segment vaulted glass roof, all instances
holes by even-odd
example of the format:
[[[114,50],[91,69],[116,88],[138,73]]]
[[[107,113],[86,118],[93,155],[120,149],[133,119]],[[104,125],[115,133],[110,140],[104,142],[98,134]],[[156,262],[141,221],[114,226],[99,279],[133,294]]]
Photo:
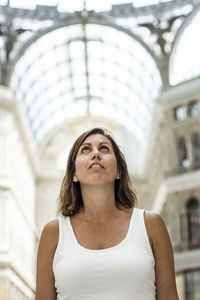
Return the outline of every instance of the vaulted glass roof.
[[[179,34],[176,39],[173,51],[171,55],[170,64],[170,84],[174,85],[179,83],[193,78],[200,75],[200,61],[199,57],[200,49],[200,36],[199,32],[200,24],[200,8],[193,11],[181,28]]]
[[[23,102],[36,142],[40,142],[44,135],[61,122],[81,116],[100,116],[113,120],[127,128],[135,137],[140,144],[145,143],[147,136],[154,101],[159,94],[161,87],[161,78],[153,58],[141,44],[130,35],[111,27],[94,24],[81,25],[77,24],[56,29],[40,38],[27,49],[16,65],[11,82],[11,86],[15,93],[17,99]]]

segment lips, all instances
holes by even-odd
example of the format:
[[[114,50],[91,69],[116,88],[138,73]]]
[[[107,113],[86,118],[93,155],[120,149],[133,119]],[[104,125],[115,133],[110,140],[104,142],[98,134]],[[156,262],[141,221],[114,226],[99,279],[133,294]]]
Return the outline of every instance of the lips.
[[[99,167],[104,168],[102,164],[98,163],[92,163],[89,168],[92,168],[94,166],[101,166]]]

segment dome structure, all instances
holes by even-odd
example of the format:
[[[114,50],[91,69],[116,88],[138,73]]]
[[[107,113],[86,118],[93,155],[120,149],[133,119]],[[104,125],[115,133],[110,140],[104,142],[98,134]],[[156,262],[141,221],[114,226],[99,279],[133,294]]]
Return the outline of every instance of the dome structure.
[[[90,115],[112,119],[129,130],[140,144],[146,140],[154,101],[159,94],[161,87],[161,78],[157,67],[151,55],[140,42],[124,32],[112,27],[95,24],[77,24],[56,29],[39,38],[32,44],[27,49],[16,64],[11,81],[11,86],[18,100],[22,102],[27,114],[35,140],[39,143],[46,133],[60,123],[81,116]]]

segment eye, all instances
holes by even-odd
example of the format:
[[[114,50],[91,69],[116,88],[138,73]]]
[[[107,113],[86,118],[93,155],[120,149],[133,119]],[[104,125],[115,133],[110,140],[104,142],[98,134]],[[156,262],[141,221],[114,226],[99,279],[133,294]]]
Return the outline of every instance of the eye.
[[[101,150],[105,151],[103,152],[108,152],[109,151],[109,147],[105,145],[102,145],[101,148]]]
[[[82,153],[85,153],[89,152],[90,148],[88,146],[84,146],[81,150]]]

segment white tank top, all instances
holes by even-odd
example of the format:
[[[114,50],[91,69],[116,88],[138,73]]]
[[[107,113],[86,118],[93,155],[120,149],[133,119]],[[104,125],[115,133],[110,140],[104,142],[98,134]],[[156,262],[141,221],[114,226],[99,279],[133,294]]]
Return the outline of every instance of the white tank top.
[[[144,210],[134,208],[130,221],[129,229],[125,238],[118,244],[109,248],[98,250],[87,249],[79,244],[76,238],[71,224],[70,217],[59,216],[59,238],[53,261],[53,269],[55,280],[55,285],[58,300],[155,300],[155,265],[154,258],[149,241],[144,221]]]

